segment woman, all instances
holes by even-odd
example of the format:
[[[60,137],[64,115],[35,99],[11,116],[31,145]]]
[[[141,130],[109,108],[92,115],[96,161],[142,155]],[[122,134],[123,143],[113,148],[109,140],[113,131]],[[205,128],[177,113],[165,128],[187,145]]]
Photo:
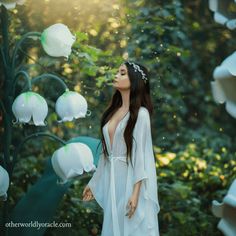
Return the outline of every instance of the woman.
[[[83,201],[89,201],[95,199],[103,209],[104,215],[103,219],[102,236],[155,236],[159,235],[159,231],[157,215],[160,209],[157,194],[157,187],[155,161],[152,146],[150,115],[152,112],[152,107],[147,69],[136,63],[126,62],[119,67],[113,85],[116,90],[108,108],[104,113],[101,121],[102,145],[103,151],[99,159],[96,171],[91,179],[83,191]]]

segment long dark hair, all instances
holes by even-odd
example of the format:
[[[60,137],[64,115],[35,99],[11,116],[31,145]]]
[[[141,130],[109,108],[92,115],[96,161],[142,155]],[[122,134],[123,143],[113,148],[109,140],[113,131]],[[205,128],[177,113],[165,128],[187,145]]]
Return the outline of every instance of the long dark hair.
[[[128,62],[124,62],[124,65],[126,65],[128,71],[128,75],[130,80],[130,104],[129,108],[130,116],[125,129],[124,134],[124,139],[126,144],[127,150],[127,164],[129,158],[132,165],[131,155],[132,151],[132,147],[133,131],[137,118],[139,109],[142,106],[148,109],[151,117],[153,111],[153,105],[151,101],[149,81],[149,77],[147,68],[142,65],[135,63],[137,65],[141,68],[146,75],[147,79],[145,82],[142,78],[142,74],[138,71],[135,71],[134,67]],[[108,158],[108,151],[105,142],[104,136],[102,130],[103,127],[110,119],[122,104],[122,98],[119,90],[116,90],[113,95],[111,100],[108,106],[102,116],[100,129],[102,138],[101,137],[102,147],[105,158]]]

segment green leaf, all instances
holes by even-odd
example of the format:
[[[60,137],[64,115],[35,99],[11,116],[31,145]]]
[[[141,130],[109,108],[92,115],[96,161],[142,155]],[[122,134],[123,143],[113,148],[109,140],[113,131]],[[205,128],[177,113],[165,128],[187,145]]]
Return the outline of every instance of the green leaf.
[[[41,178],[37,182],[36,184],[32,186],[29,190],[18,203],[11,214],[10,221],[13,221],[15,223],[49,223],[51,220],[55,212],[60,201],[70,185],[70,183],[63,185],[56,185],[57,177],[54,172],[51,165],[51,161],[52,160],[48,159],[45,171]],[[34,235],[38,236],[43,234],[47,227],[42,227],[38,230],[37,227],[9,227],[9,236],[20,235],[29,236]]]
[[[29,190],[19,201],[16,206],[13,210],[10,215],[10,222],[19,223],[31,223],[36,225],[38,221],[38,223],[50,223],[63,196],[67,191],[72,182],[73,181],[69,181],[66,185],[57,185],[57,177],[52,167],[51,163],[51,159],[49,158],[46,163],[45,171],[40,179]],[[101,145],[99,145],[99,140],[94,138],[85,136],[75,137],[66,143],[79,142],[83,143],[89,146],[92,151],[94,158],[94,162],[96,166],[97,164],[98,160],[101,149]],[[9,236],[16,236],[14,235],[23,236],[42,236],[47,228],[48,227],[42,227],[38,229],[37,227],[9,227]]]

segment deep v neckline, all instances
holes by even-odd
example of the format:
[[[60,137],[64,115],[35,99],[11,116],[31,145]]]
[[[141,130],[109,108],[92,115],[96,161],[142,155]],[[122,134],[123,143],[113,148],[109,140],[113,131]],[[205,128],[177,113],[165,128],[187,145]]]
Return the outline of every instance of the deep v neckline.
[[[111,141],[109,131],[109,126],[110,120],[108,121],[106,125],[108,138],[110,150],[112,154],[114,142],[115,140],[116,132],[122,120],[126,117],[129,112],[129,110],[124,116],[118,123],[114,131],[113,137],[113,141],[111,145]]]

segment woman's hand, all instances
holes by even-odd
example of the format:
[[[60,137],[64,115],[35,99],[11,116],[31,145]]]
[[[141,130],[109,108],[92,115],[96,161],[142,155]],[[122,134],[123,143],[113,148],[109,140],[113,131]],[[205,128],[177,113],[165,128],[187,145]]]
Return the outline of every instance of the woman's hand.
[[[94,197],[91,190],[87,184],[83,191],[83,201],[89,201],[94,199]]]
[[[131,197],[130,197],[127,205],[126,208],[128,211],[125,216],[128,216],[130,218],[132,217],[137,207],[139,196],[141,185],[142,181],[141,180],[136,183],[135,183]]]
[[[127,217],[128,215],[128,218],[131,218],[133,215],[137,207],[138,201],[138,199],[139,195],[137,193],[133,193],[129,199],[128,203],[126,207],[126,208],[128,211],[126,214]]]

